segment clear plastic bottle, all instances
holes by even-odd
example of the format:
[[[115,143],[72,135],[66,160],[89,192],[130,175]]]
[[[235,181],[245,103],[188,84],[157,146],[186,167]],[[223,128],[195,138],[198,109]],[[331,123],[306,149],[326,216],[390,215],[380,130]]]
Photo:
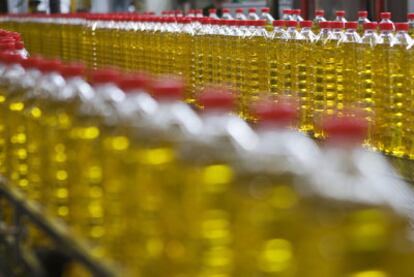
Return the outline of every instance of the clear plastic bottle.
[[[297,56],[298,94],[300,109],[299,126],[300,130],[306,133],[311,133],[313,130],[313,94],[312,94],[315,82],[314,56],[313,56],[316,38],[316,36],[312,30],[312,21],[306,20],[299,23],[301,28]]]
[[[345,39],[345,35],[344,31],[345,25],[343,22],[334,21],[331,26],[332,26],[333,43],[332,47],[334,57],[333,61],[326,60],[329,65],[331,61],[335,62],[334,63],[335,77],[335,85],[331,93],[330,86],[330,81],[327,82],[327,96],[326,100],[327,108],[327,114],[331,115],[335,113],[341,114],[344,109],[344,92],[344,81],[345,83],[344,74],[344,63],[347,62],[347,57],[343,56],[344,50],[341,44]]]
[[[411,106],[407,101],[407,95],[410,95],[410,89],[411,83],[410,78],[410,64],[407,62],[410,58],[412,54],[413,41],[408,33],[409,27],[408,23],[395,23],[396,30],[395,39],[392,43],[390,51],[389,63],[390,69],[390,87],[386,102],[384,107],[387,127],[388,128],[383,130],[386,131],[385,136],[384,147],[386,152],[394,156],[400,157],[407,156],[407,149],[409,146],[409,142],[405,139],[409,136],[407,131],[410,129],[410,119],[407,118],[407,111],[410,111]]]
[[[241,67],[242,71],[241,78],[242,82],[241,89],[242,107],[241,112],[243,118],[252,119],[248,111],[248,104],[255,101],[267,91],[268,87],[268,74],[267,53],[268,35],[265,27],[267,22],[263,20],[247,20],[248,28],[247,28],[242,41],[242,46],[243,50],[242,55],[242,65]]]
[[[339,42],[340,51],[342,56],[343,70],[343,78],[344,78],[342,86],[343,86],[343,105],[345,110],[352,108],[356,108],[358,102],[359,86],[358,80],[359,72],[359,63],[358,59],[359,59],[358,53],[360,48],[361,39],[357,32],[358,22],[348,22],[344,24],[346,30],[343,37]]]
[[[339,10],[335,12],[336,17],[334,21],[346,23],[344,22],[347,22],[346,17],[345,19],[346,13],[344,10]]]
[[[255,8],[249,8],[248,11],[247,19],[250,20],[259,20],[260,18],[258,14],[257,13],[257,9]]]
[[[285,30],[286,21],[282,20],[275,20],[273,23],[274,29],[269,38],[269,75],[269,90],[272,95],[279,95],[282,93],[283,81],[283,77],[282,70],[283,66],[282,61],[284,51],[286,51],[287,39],[288,37]]]
[[[414,13],[408,13],[407,16],[407,18],[409,26],[409,33],[412,38],[414,38]]]
[[[213,19],[219,19],[218,15],[217,14],[217,10],[215,9],[209,9],[209,17]]]
[[[313,20],[313,26],[312,31],[316,34],[318,34],[320,30],[320,22],[322,22],[326,21],[325,17],[325,11],[323,10],[316,10],[315,12],[315,16]]]
[[[301,15],[301,10],[299,9],[294,9],[293,11],[292,9],[292,14],[293,20],[297,21],[298,22],[302,21],[304,20]]]
[[[245,14],[244,13],[244,9],[242,8],[237,8],[235,12],[236,12],[235,19],[240,20],[247,20],[247,18]]]
[[[395,26],[393,21],[391,20],[392,16],[391,12],[381,12],[380,15],[380,19],[381,19],[379,24],[384,23],[391,23],[393,27],[393,31],[395,31]]]
[[[372,147],[372,140],[375,117],[375,109],[376,103],[374,98],[376,89],[374,74],[374,63],[376,52],[374,51],[375,47],[379,40],[376,30],[377,30],[377,22],[364,23],[364,33],[362,37],[358,55],[358,70],[359,74],[358,79],[358,85],[357,104],[363,111],[365,119],[368,124],[368,131],[365,144]]]
[[[285,9],[284,11],[283,9],[282,16],[282,20],[294,20],[293,15],[293,10],[289,9]]]
[[[375,129],[373,133],[372,140],[373,146],[379,150],[390,154],[390,149],[385,149],[385,143],[386,137],[391,138],[390,134],[388,130],[388,124],[392,124],[386,120],[391,117],[387,116],[388,107],[389,107],[392,94],[390,90],[391,88],[392,72],[399,67],[391,59],[395,38],[393,32],[395,25],[389,22],[384,22],[379,24],[381,32],[378,41],[375,46],[375,58],[373,61],[373,66],[375,90],[374,100],[375,106]]]
[[[298,21],[294,20],[290,20],[286,22],[287,29],[286,32],[288,49],[282,52],[282,69],[283,81],[282,90],[285,94],[285,96],[293,96],[297,91],[298,87],[297,60],[300,42],[302,38],[298,30]]]
[[[364,32],[363,24],[368,23],[371,21],[368,18],[368,11],[358,11],[358,20],[357,18],[358,25],[358,29],[357,29],[359,34],[362,35]]]
[[[232,20],[234,19],[230,11],[231,10],[227,8],[223,8],[223,12],[222,19],[228,20]]]
[[[270,8],[266,7],[264,8],[262,8],[261,11],[260,19],[265,20],[266,20],[267,24],[267,26],[266,28],[268,32],[272,32],[273,30],[273,21],[275,20],[271,14],[270,13]]]

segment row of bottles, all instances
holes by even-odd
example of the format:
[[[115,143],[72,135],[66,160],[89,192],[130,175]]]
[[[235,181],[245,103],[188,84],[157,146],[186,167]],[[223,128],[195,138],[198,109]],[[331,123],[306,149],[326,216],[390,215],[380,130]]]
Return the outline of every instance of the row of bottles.
[[[400,181],[382,156],[359,148],[369,127],[363,117],[345,112],[342,117],[331,117],[322,124],[328,139],[322,148],[309,138],[292,129],[298,116],[296,102],[286,98],[260,99],[249,107],[257,122],[251,126],[233,113],[237,101],[235,93],[221,87],[207,87],[197,96],[198,112],[181,100],[186,90],[182,78],[171,76],[154,77],[143,73],[122,74],[110,69],[93,70],[86,81],[85,66],[34,57],[25,59],[15,53],[3,52],[0,56],[0,124],[4,141],[0,165],[3,174],[31,200],[43,206],[46,214],[64,221],[78,237],[89,242],[91,255],[116,262],[122,276],[281,276],[363,276],[369,274],[376,276],[411,276],[414,251],[412,228],[414,192],[404,183]]]

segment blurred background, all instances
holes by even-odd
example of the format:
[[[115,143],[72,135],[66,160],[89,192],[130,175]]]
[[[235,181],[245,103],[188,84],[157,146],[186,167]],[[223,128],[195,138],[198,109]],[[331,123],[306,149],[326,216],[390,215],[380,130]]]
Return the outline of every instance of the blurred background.
[[[325,9],[327,18],[333,17],[335,10],[344,10],[350,15],[356,15],[358,10],[368,10],[371,19],[378,19],[380,11],[388,11],[392,12],[394,20],[399,21],[405,19],[405,15],[409,12],[414,12],[414,0],[311,0],[1,0],[1,12],[8,12],[16,13],[27,12],[43,12],[60,13],[87,11],[102,13],[106,12],[123,11],[137,12],[152,11],[159,14],[162,10],[177,9],[181,9],[185,11],[191,8],[200,8],[215,7],[219,9],[225,7],[233,8],[242,7],[259,7],[268,6],[272,8],[272,13],[276,18],[280,17],[282,9],[297,8],[302,9],[305,19],[312,17],[315,9]],[[357,18],[348,18],[352,20]]]

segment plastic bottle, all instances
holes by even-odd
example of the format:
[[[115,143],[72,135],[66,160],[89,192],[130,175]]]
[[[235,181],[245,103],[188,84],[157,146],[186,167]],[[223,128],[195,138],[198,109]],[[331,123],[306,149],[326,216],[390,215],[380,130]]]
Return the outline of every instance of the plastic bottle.
[[[259,20],[260,18],[258,14],[257,13],[257,9],[255,8],[249,8],[248,10],[248,14],[247,19],[250,20]]]
[[[312,31],[312,21],[305,20],[300,22],[301,31],[300,32],[297,56],[298,95],[300,104],[300,109],[299,126],[300,130],[306,133],[311,133],[313,130],[313,96],[312,92],[314,88],[315,82],[314,57],[313,58],[316,36]]]
[[[379,150],[390,154],[390,149],[385,149],[385,144],[389,145],[389,139],[386,143],[386,137],[391,138],[389,131],[387,131],[389,122],[387,120],[391,118],[387,116],[388,106],[389,108],[392,93],[391,90],[391,78],[393,70],[397,68],[394,61],[391,60],[391,53],[393,50],[393,46],[395,42],[395,38],[393,34],[394,24],[389,22],[384,22],[379,24],[379,27],[381,31],[378,42],[375,46],[375,58],[373,61],[373,66],[375,90],[374,100],[375,106],[375,129],[373,133],[372,140],[373,146]]]
[[[395,39],[392,43],[389,60],[390,65],[390,85],[391,85],[388,97],[389,104],[384,106],[386,119],[388,128],[385,137],[385,151],[395,156],[400,157],[407,156],[407,149],[409,145],[406,140],[410,127],[409,119],[407,119],[406,114],[410,109],[410,106],[407,102],[407,97],[410,93],[410,88],[411,84],[410,77],[410,66],[407,62],[412,52],[413,42],[412,38],[408,34],[409,27],[408,23],[395,23],[396,30]]]
[[[407,16],[408,21],[409,25],[409,33],[412,38],[414,37],[413,35],[414,33],[414,13],[408,13]]]
[[[265,29],[266,22],[263,20],[248,20],[248,28],[245,33],[242,42],[243,51],[242,54],[241,67],[242,71],[241,78],[242,82],[241,89],[242,106],[241,113],[243,118],[251,119],[248,110],[248,103],[251,103],[257,100],[268,88],[268,78],[267,51],[267,45],[268,37],[267,32]]]
[[[209,17],[213,19],[219,19],[218,15],[217,14],[217,10],[215,9],[209,9]]]
[[[313,22],[313,26],[312,31],[316,34],[318,34],[320,30],[320,22],[322,22],[326,21],[325,17],[325,11],[323,10],[316,10],[315,12],[315,16]]]
[[[282,15],[283,13],[282,17],[282,20],[294,20],[293,15],[293,10],[289,9],[285,9],[284,11],[283,9]]]
[[[358,25],[358,29],[357,29],[359,34],[362,35],[364,32],[363,24],[368,23],[371,21],[368,18],[368,11],[358,11],[358,20],[357,18]]]
[[[266,20],[267,24],[267,26],[266,28],[268,32],[272,32],[273,30],[273,23],[274,19],[272,15],[270,13],[270,8],[269,8],[266,7],[261,9],[261,14],[260,19],[265,20]]]
[[[345,253],[340,262],[331,261],[339,265],[331,275],[357,275],[372,271],[376,274],[405,275],[410,266],[408,262],[413,251],[409,237],[405,231],[412,215],[411,211],[406,210],[413,198],[413,191],[403,182],[395,177],[395,172],[383,156],[363,149],[359,146],[362,142],[366,133],[366,123],[360,120],[360,118],[349,115],[341,118],[333,118],[325,123],[325,129],[328,136],[328,140],[324,148],[324,157],[320,166],[321,170],[314,179],[318,180],[313,186],[323,198],[332,200],[330,207],[331,215],[326,217],[324,223],[335,229],[336,234],[345,239],[345,243],[342,247]],[[323,206],[315,209],[315,213],[324,214],[327,208],[322,200],[317,202]],[[383,264],[382,259],[387,259],[390,263]],[[320,231],[329,231],[321,226]],[[395,239],[403,241],[395,243]],[[344,221],[337,220],[344,217]]]
[[[391,21],[392,16],[391,12],[381,12],[380,15],[380,24],[383,23],[391,23],[393,26],[393,31],[395,31],[395,26],[392,20]]]
[[[304,20],[301,15],[301,10],[299,9],[296,9],[292,10],[293,21],[294,20],[298,22],[302,21]]]
[[[86,101],[82,101],[77,109],[72,122],[72,127],[68,135],[67,143],[70,154],[68,152],[68,173],[74,186],[71,187],[71,196],[73,200],[70,206],[71,216],[69,219],[75,236],[79,236],[88,241],[90,246],[89,253],[96,258],[101,258],[107,256],[108,254],[102,244],[105,234],[105,210],[104,203],[105,191],[111,188],[103,188],[103,181],[106,175],[103,171],[103,162],[101,145],[102,137],[102,126],[104,122],[110,122],[116,118],[116,111],[114,106],[125,99],[125,93],[115,84],[119,78],[118,72],[107,69],[102,69],[91,73],[91,82],[93,85],[94,96]]]
[[[334,21],[343,22],[343,23],[347,22],[346,17],[345,19],[346,14],[344,10],[339,10],[335,12],[336,17]]]
[[[226,8],[224,8],[223,11],[222,19],[229,20],[230,20],[234,19],[230,12],[230,9]]]
[[[298,30],[298,21],[292,20],[286,22],[287,30],[286,29],[287,41],[287,45],[289,45],[289,48],[282,52],[282,62],[283,70],[282,68],[283,80],[283,84],[282,89],[286,95],[284,96],[292,96],[296,93],[298,88],[297,85],[298,85],[297,62],[300,41],[302,38]]]
[[[357,103],[364,113],[364,117],[368,125],[368,130],[365,145],[368,145],[372,147],[372,139],[375,115],[374,112],[375,106],[374,97],[376,88],[374,74],[374,68],[373,68],[376,52],[374,51],[375,47],[379,40],[376,30],[377,30],[377,22],[364,23],[364,33],[361,39],[361,43],[358,55],[358,70],[359,74],[357,83],[359,92],[357,95]]]
[[[344,35],[339,42],[340,51],[342,55],[343,71],[343,100],[344,109],[356,108],[358,100],[359,86],[358,82],[359,70],[358,52],[360,48],[361,39],[357,32],[358,22],[348,22],[344,24],[346,30]]]
[[[279,95],[282,93],[283,81],[283,77],[282,70],[283,66],[282,61],[283,56],[282,54],[286,49],[287,39],[288,37],[285,30],[286,21],[282,20],[275,20],[273,23],[274,29],[269,38],[269,90],[272,95]]]
[[[247,20],[247,18],[244,13],[244,9],[242,8],[237,8],[235,12],[236,12],[235,19],[240,20]]]

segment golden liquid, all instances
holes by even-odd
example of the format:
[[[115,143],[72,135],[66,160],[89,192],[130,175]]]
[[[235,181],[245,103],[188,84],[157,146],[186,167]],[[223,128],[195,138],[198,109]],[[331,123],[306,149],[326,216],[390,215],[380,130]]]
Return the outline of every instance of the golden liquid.
[[[247,37],[242,40],[241,63],[241,76],[242,80],[241,91],[242,104],[241,113],[242,117],[246,119],[254,119],[249,113],[249,106],[264,96],[268,94],[268,85],[267,46],[267,39],[263,36],[253,36],[251,37]]]
[[[210,38],[210,47],[212,63],[212,83],[217,84],[221,84],[223,79],[224,71],[224,59],[222,51],[222,47],[224,42],[225,37],[221,34],[216,33],[218,34],[211,35]],[[222,28],[222,26],[217,25],[216,28],[216,32],[220,32],[220,28]]]
[[[376,86],[374,82],[374,69],[375,54],[374,47],[368,44],[361,44],[359,47],[357,59],[358,63],[358,70],[359,74],[358,78],[357,89],[358,91],[356,100],[359,107],[361,107],[364,113],[364,116],[367,121],[368,125],[368,131],[367,138],[365,141],[366,144],[374,147],[372,140],[374,133],[374,126],[376,119],[375,110],[376,112]]]
[[[68,22],[66,22],[61,25],[61,40],[62,38],[61,45],[61,59],[66,62],[71,60],[71,52],[70,48],[71,44],[70,42],[71,38],[71,24]]]
[[[7,127],[6,114],[7,108],[5,103],[6,99],[6,89],[7,88],[4,87],[0,88],[0,174],[3,176],[7,176],[7,166],[8,168],[7,159],[7,139],[8,141],[7,132]]]
[[[186,82],[186,88],[184,96],[185,100],[189,103],[193,103],[195,101],[194,97],[191,92],[193,77],[192,79],[193,70],[192,72],[193,49],[192,45],[193,39],[191,34],[181,32],[178,34],[177,41],[176,61],[177,61],[176,65],[177,67],[174,73],[182,77]]]
[[[214,41],[214,36],[209,34],[201,36],[201,46],[202,56],[201,58],[203,59],[202,63],[203,67],[202,72],[202,85],[207,86],[212,84],[213,80],[213,73],[214,59],[213,55],[215,54],[212,49],[215,42]],[[199,88],[200,89],[204,88],[203,87],[203,86]]]
[[[337,52],[336,41],[325,41],[327,42],[317,41],[316,44],[315,63],[316,73],[314,100],[314,109],[315,129],[314,133],[315,137],[319,138],[323,136],[323,132],[320,128],[320,125],[326,116],[330,116],[335,114],[337,105],[337,93],[336,89],[337,79],[337,72],[342,69],[336,68],[336,62]]]
[[[269,85],[270,93],[276,96],[281,95],[282,91],[282,80],[283,80],[281,72],[283,67],[282,64],[282,52],[286,50],[284,40],[278,38],[274,38],[269,41]]]
[[[313,132],[314,125],[313,118],[313,91],[315,84],[315,77],[314,58],[313,54],[315,49],[315,45],[313,42],[302,40],[299,44],[297,50],[297,78],[298,95],[300,103],[300,108],[299,129],[304,132],[308,133]]]
[[[294,95],[297,91],[298,78],[296,63],[297,55],[299,50],[300,42],[295,39],[289,39],[287,42],[288,47],[281,52],[281,76],[282,80],[281,85],[282,85],[281,89],[286,96],[290,96]]]
[[[353,109],[358,108],[359,81],[358,76],[359,76],[358,55],[360,44],[356,43],[348,42],[350,43],[345,42],[340,46],[342,49],[341,54],[343,55],[341,58],[343,62],[343,81],[342,85],[343,101],[343,105],[345,109]]]

